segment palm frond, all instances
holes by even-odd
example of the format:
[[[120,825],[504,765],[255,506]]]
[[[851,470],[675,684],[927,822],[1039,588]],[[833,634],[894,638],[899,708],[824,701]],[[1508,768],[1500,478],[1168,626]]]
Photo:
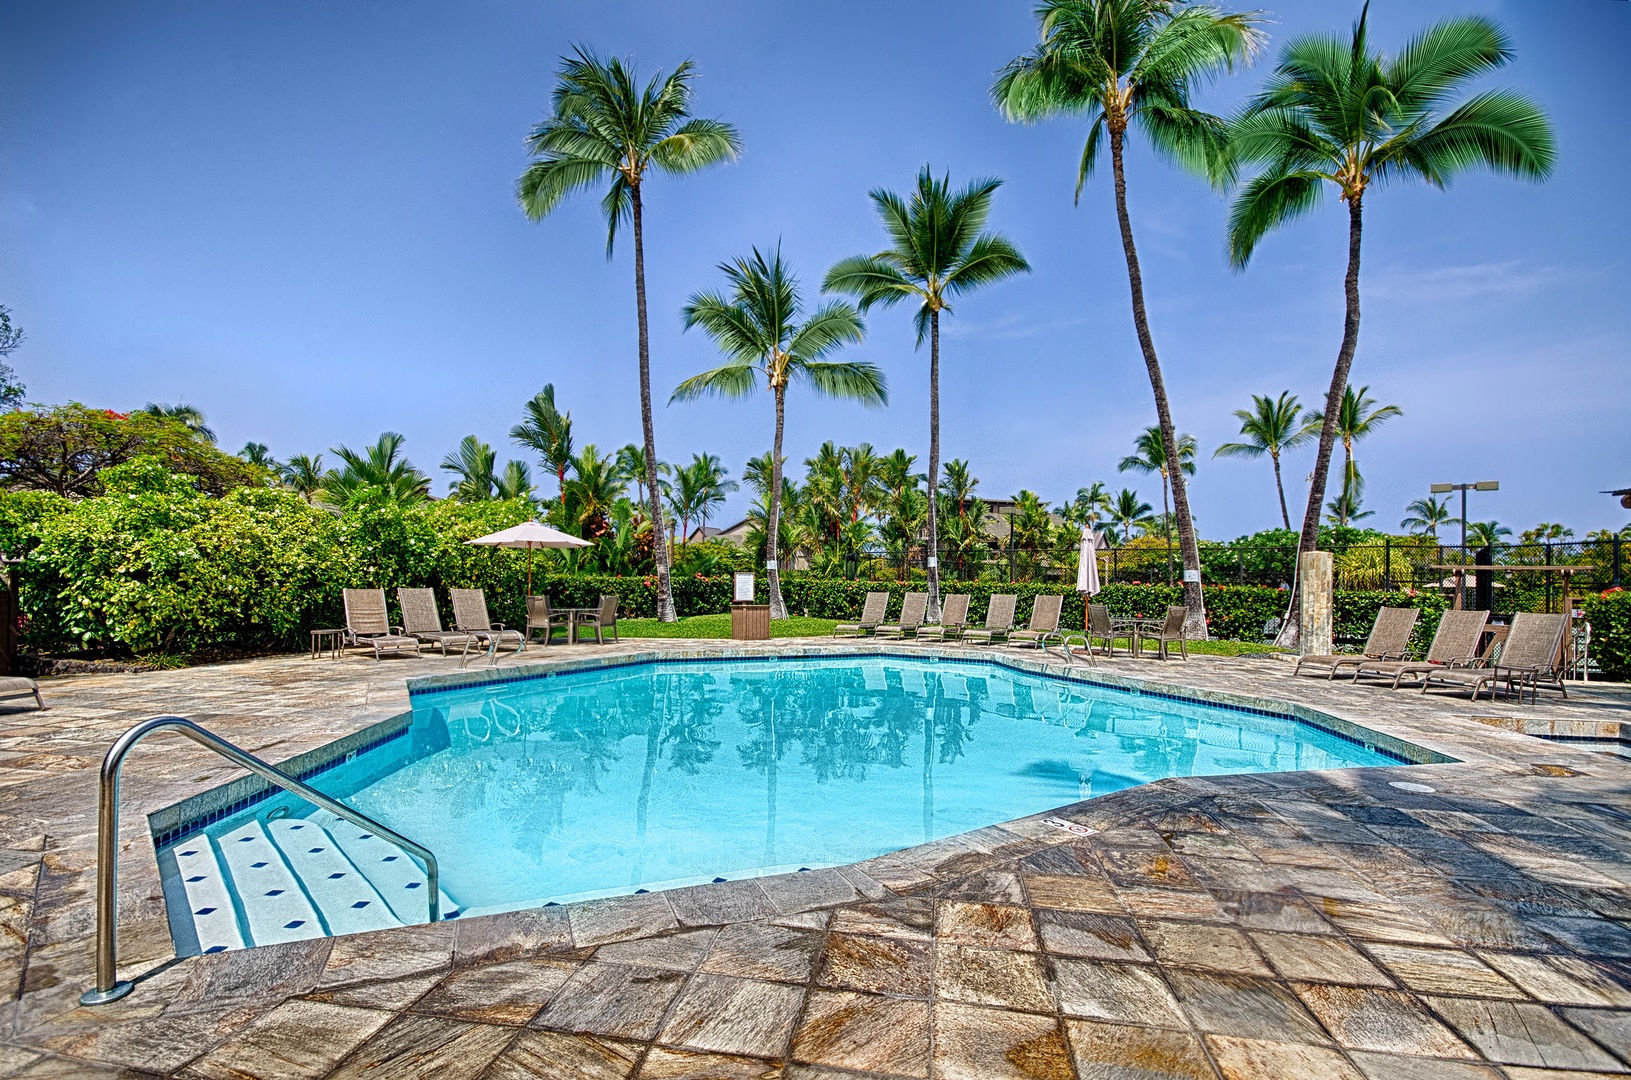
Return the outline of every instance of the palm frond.
[[[693,118],[651,148],[651,159],[657,165],[670,173],[687,173],[724,161],[734,160],[740,155],[742,146],[739,133],[732,125],[713,119]]]
[[[860,311],[864,312],[874,305],[888,306],[910,297],[923,297],[924,293],[921,287],[909,279],[891,262],[879,255],[859,255],[838,260],[828,271],[823,280],[822,291],[842,293],[855,296]]]
[[[1476,95],[1414,140],[1414,150],[1436,175],[1446,179],[1455,173],[1480,165],[1502,173],[1536,181],[1550,176],[1556,160],[1555,136],[1546,115],[1528,99],[1512,91],[1494,90]]]
[[[728,357],[746,363],[753,363],[763,358],[773,342],[767,340],[746,309],[718,292],[696,294],[682,311],[685,329],[700,326]]]
[[[1028,271],[1032,268],[1014,244],[1002,235],[988,233],[979,236],[969,245],[966,253],[947,276],[945,282],[945,291],[954,295]]]
[[[846,301],[834,300],[817,309],[792,335],[787,345],[787,352],[797,359],[809,363],[847,344],[859,343],[864,338],[865,326],[858,311]]]
[[[1079,203],[1080,196],[1086,182],[1095,168],[1099,154],[1100,140],[1106,128],[1106,118],[1101,107],[1091,123],[1079,162],[1077,180],[1072,201]]]
[[[1228,226],[1228,245],[1231,264],[1237,268],[1245,268],[1259,241],[1271,230],[1313,209],[1320,201],[1322,176],[1316,173],[1295,172],[1286,174],[1266,173],[1249,181],[1231,207]]]
[[[868,407],[884,407],[888,401],[887,379],[881,369],[866,361],[831,362],[807,361],[795,370],[819,392],[830,397],[856,401]]]
[[[671,396],[670,402],[687,401],[711,394],[726,397],[744,397],[752,393],[757,383],[757,368],[753,363],[734,362],[718,368],[692,377],[679,384]]]
[[[1515,55],[1510,40],[1492,20],[1476,16],[1463,16],[1442,20],[1410,40],[1386,69],[1386,81],[1393,87],[1400,105],[1408,110],[1425,112],[1440,107],[1460,84],[1495,70],[1511,61]]]

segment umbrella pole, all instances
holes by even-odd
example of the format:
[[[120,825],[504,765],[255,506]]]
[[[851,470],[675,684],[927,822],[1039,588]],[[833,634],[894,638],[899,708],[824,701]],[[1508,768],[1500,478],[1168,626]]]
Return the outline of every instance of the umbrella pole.
[[[529,542],[527,549],[528,553],[527,568],[527,588],[526,592],[527,596],[532,595],[532,573],[533,545]]]

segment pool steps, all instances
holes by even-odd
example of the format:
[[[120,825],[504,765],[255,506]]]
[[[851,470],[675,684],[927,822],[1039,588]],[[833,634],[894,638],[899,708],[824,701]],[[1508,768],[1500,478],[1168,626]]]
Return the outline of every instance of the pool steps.
[[[201,951],[208,953],[259,945],[368,931],[425,922],[424,869],[409,855],[380,838],[325,810],[304,818],[252,819],[217,837],[200,832],[179,841],[172,849]],[[444,919],[459,916],[459,906],[443,892],[439,898]]]

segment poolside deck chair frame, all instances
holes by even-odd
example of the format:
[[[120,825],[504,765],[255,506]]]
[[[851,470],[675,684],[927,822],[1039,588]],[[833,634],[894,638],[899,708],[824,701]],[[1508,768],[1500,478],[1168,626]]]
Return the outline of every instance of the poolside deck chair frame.
[[[503,623],[493,623],[489,616],[483,589],[448,589],[454,612],[454,624],[457,631],[475,635],[485,643],[488,655],[494,656],[503,645],[513,639],[517,652],[524,651],[526,643],[525,635],[519,630],[505,627]]]
[[[886,616],[889,595],[888,591],[871,591],[866,594],[861,615],[857,622],[848,624],[837,624],[833,630],[833,636],[865,636],[873,632]]]
[[[982,626],[966,629],[962,640],[971,644],[995,644],[999,638],[1005,638],[1014,628],[1015,609],[1017,605],[1017,594],[993,594],[989,599],[986,618]]]
[[[419,639],[404,634],[401,627],[390,624],[383,588],[375,589],[342,589],[342,596],[346,617],[346,625],[342,646],[350,648],[371,649],[377,662],[387,653],[397,655],[410,648],[415,655],[422,654]]]
[[[900,616],[895,623],[882,623],[875,628],[874,635],[880,638],[905,638],[908,634],[915,635],[922,625],[926,615],[928,599],[928,592],[907,592],[903,598]]]
[[[916,638],[921,641],[932,639],[940,641],[956,640],[961,637],[966,628],[970,596],[966,594],[951,594],[943,598],[941,614],[941,621],[937,624],[919,627]]]
[[[1362,676],[1392,677],[1391,688],[1396,690],[1404,679],[1410,679],[1412,683],[1423,682],[1436,672],[1447,667],[1473,667],[1480,663],[1478,646],[1487,625],[1488,611],[1450,610],[1442,614],[1425,658],[1421,661],[1365,659],[1355,667],[1354,682]]]
[[[1422,686],[1422,694],[1431,686],[1446,686],[1471,689],[1474,702],[1486,686],[1493,701],[1496,685],[1504,682],[1509,696],[1515,688],[1521,702],[1524,685],[1537,692],[1541,679],[1551,679],[1566,698],[1559,667],[1567,618],[1560,614],[1519,613],[1515,615],[1498,657],[1486,667],[1451,669],[1435,672]]]
[[[1300,657],[1292,674],[1297,676],[1306,665],[1324,669],[1328,679],[1333,679],[1336,673],[1346,667],[1355,666],[1369,660],[1404,660],[1407,656],[1411,635],[1420,613],[1418,608],[1381,607],[1378,611],[1365,645],[1360,654],[1313,654]]]
[[[473,635],[457,631],[447,631],[442,629],[434,591],[430,588],[398,588],[397,593],[403,621],[402,632],[425,644],[437,646],[445,657],[450,644],[460,646],[462,652],[467,652],[471,645],[479,643]]]
[[[556,613],[552,610],[548,596],[527,596],[526,600],[527,620],[523,635],[530,641],[534,631],[540,629],[545,630],[542,644],[546,647],[550,644],[554,629],[561,629],[566,631],[569,644],[573,638],[572,616],[565,613]]]
[[[594,629],[596,644],[604,644],[603,631],[609,632],[613,640],[617,641],[617,614],[620,597],[614,594],[602,594],[595,612],[579,612],[572,630],[573,640],[581,640],[580,635],[587,629]]]
[[[30,696],[34,698],[38,709],[43,711],[44,707],[38,684],[34,679],[20,676],[5,676],[0,678],[0,700]]]
[[[1142,655],[1144,643],[1154,641],[1157,646],[1157,659],[1168,660],[1170,642],[1176,642],[1180,645],[1180,656],[1187,662],[1187,637],[1184,628],[1187,617],[1187,608],[1182,605],[1170,605],[1159,628],[1140,631],[1136,638],[1138,654]]]
[[[1045,649],[1050,640],[1058,641],[1064,638],[1060,629],[1060,621],[1064,596],[1056,594],[1041,594],[1034,597],[1031,617],[1027,628],[1009,632],[1008,643],[1012,645]]]

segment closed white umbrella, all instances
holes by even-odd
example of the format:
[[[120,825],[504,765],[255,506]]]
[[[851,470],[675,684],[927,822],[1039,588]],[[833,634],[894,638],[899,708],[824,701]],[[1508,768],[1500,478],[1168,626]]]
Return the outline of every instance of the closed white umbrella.
[[[1101,589],[1097,564],[1096,552],[1101,543],[1101,533],[1082,528],[1076,591],[1095,596]]]
[[[491,534],[465,542],[471,544],[523,549],[528,550],[527,585],[527,594],[531,596],[532,574],[532,551],[537,548],[581,548],[594,546],[591,542],[571,535],[535,521],[531,521]]]

